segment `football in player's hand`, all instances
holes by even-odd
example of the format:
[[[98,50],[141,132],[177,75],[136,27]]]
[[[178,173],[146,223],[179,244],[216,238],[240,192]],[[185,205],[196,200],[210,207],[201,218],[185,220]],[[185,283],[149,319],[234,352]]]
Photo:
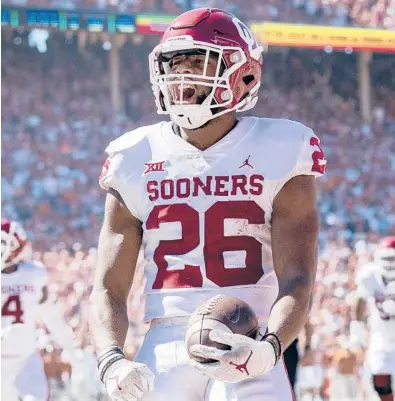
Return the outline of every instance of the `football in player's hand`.
[[[252,308],[244,301],[235,297],[224,295],[217,295],[210,299],[200,306],[191,316],[188,322],[185,334],[185,344],[189,357],[201,363],[208,363],[215,362],[215,360],[206,359],[196,356],[189,352],[191,346],[197,344],[212,346],[221,349],[231,349],[228,345],[221,344],[213,341],[209,338],[210,331],[214,329],[248,336],[255,339],[259,330],[258,320]]]

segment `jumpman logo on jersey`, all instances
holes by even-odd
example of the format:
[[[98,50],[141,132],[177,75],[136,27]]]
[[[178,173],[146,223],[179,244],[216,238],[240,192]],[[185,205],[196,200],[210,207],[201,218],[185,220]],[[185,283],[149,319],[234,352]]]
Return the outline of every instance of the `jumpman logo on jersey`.
[[[250,157],[250,154],[246,160],[245,158],[245,160],[239,168],[245,167],[247,166],[251,168],[251,169],[255,169],[254,168],[250,163],[249,161]]]
[[[250,351],[250,354],[246,360],[243,364],[236,364],[232,362],[229,362],[229,364],[235,366],[235,369],[243,373],[243,370],[249,377],[249,371],[248,373],[247,365],[253,353],[253,351]]]

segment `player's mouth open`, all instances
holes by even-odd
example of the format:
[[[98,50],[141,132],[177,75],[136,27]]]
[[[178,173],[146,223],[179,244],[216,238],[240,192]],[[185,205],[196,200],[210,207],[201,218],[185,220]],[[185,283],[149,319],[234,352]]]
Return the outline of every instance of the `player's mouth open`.
[[[194,104],[196,100],[196,89],[192,87],[184,87],[182,91],[182,98],[181,95],[181,88],[180,86],[176,88],[175,98],[174,103],[176,104],[180,104],[181,102],[181,97],[182,99],[182,104]]]

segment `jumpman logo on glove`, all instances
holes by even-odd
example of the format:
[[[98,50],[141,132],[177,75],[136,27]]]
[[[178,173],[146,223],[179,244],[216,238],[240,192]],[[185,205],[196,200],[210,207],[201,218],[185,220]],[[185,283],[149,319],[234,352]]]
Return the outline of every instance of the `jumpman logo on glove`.
[[[248,373],[247,365],[253,353],[253,351],[250,351],[250,353],[246,361],[242,364],[238,364],[231,362],[229,362],[229,364],[235,366],[235,369],[241,371],[239,372],[243,373],[243,369],[244,369],[244,373],[246,373],[248,377],[249,375],[249,371]]]
[[[209,334],[210,340],[221,344],[228,345],[230,349],[219,349],[215,347],[197,344],[191,346],[190,351],[193,355],[206,359],[215,360],[215,362],[209,363],[201,363],[193,359],[189,360],[189,364],[198,372],[214,380],[225,382],[234,383],[264,375],[272,369],[276,362],[276,355],[272,344],[267,341],[258,341],[247,336],[216,330],[211,330]]]

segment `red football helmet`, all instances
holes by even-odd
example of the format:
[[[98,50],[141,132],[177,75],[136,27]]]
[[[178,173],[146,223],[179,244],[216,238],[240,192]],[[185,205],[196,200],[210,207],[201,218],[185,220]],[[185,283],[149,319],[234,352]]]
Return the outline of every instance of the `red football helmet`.
[[[389,280],[395,280],[395,237],[386,237],[381,240],[379,245],[374,255],[374,260],[376,264],[380,267],[383,277]]]
[[[201,8],[189,11],[177,17],[164,33],[159,45],[155,47],[149,57],[150,67],[150,78],[157,105],[158,113],[170,115],[173,121],[180,126],[191,129],[199,128],[210,120],[233,110],[238,112],[250,109],[256,104],[261,79],[262,65],[262,47],[258,45],[249,28],[231,13],[218,9]],[[178,73],[171,73],[171,58],[177,54],[200,54],[206,57],[202,74]],[[202,104],[188,104],[183,99],[184,85],[200,85],[212,88]],[[210,54],[218,57],[216,72],[214,76],[207,75],[207,67]],[[172,101],[169,88],[173,85],[179,86],[180,98],[175,105]]]
[[[2,219],[1,224],[1,250],[2,270],[15,264],[22,259],[24,253],[24,249],[27,243],[27,237],[26,233],[22,227],[18,222],[6,219]]]

